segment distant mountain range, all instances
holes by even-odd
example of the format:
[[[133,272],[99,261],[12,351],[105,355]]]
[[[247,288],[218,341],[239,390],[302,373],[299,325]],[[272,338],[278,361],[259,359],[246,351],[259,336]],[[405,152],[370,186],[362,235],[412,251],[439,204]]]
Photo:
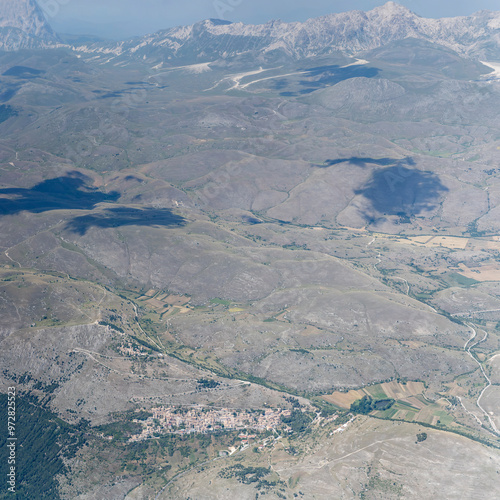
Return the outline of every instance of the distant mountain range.
[[[34,0],[0,0],[0,49],[6,51],[17,50],[21,48],[43,48],[67,46],[82,54],[89,54],[117,63],[134,59],[167,66],[173,64],[192,64],[226,59],[251,57],[253,61],[263,61],[284,58],[298,60],[309,57],[323,56],[335,52],[354,55],[383,46],[391,42],[411,38],[424,40],[447,47],[465,56],[494,60],[500,60],[500,12],[483,11],[470,16],[440,19],[428,19],[420,17],[401,5],[389,2],[368,12],[356,11],[328,15],[303,22],[286,23],[281,21],[272,21],[262,25],[249,25],[218,20],[206,20],[190,26],[177,27],[141,37],[119,42],[61,42],[53,32]]]

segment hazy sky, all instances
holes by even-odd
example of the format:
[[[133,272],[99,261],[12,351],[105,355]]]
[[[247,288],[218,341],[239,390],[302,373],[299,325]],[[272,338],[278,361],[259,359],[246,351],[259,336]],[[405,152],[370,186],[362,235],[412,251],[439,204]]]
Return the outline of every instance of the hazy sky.
[[[208,18],[220,18],[248,23],[263,23],[272,19],[281,19],[285,21],[302,21],[312,17],[355,9],[366,10],[384,4],[386,0],[36,0],[44,10],[55,31],[78,34],[91,34],[113,38],[122,38],[143,34],[178,25],[189,24]],[[471,14],[480,10],[500,10],[500,2],[496,0],[401,0],[397,1],[424,17],[447,17]]]

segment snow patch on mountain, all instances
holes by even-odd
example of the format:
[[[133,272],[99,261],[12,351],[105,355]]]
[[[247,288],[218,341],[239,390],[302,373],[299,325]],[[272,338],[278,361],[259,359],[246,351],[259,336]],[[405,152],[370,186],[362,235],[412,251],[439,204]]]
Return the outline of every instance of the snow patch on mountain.
[[[495,17],[488,22],[488,27],[491,29],[496,30],[500,30],[500,14],[498,14],[497,17]]]
[[[492,69],[492,72],[485,75],[483,76],[487,79],[494,80],[499,80],[500,78],[500,63],[494,63],[482,61],[479,61],[483,64],[488,67]]]

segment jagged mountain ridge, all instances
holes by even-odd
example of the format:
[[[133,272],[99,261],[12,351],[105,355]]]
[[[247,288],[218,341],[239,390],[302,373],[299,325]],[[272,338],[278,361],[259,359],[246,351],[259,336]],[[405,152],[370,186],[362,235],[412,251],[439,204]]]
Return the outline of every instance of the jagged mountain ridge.
[[[29,48],[41,48],[53,43],[57,42],[58,39],[37,3],[33,0],[0,0],[0,50],[11,51]]]
[[[393,2],[389,2],[368,12],[356,11],[328,15],[303,22],[286,23],[278,20],[261,25],[249,25],[208,20],[189,26],[176,27],[139,38],[112,44],[91,44],[74,47],[77,52],[98,54],[111,60],[135,58],[168,65],[175,62],[190,63],[208,62],[252,53],[256,59],[262,59],[283,56],[297,60],[309,57],[321,56],[338,50],[350,56],[380,47],[394,41],[410,38],[416,38],[443,45],[465,56],[487,58],[500,59],[500,12],[483,11],[467,17],[436,19],[422,18],[405,7]]]
[[[278,20],[259,25],[248,25],[217,20],[206,20],[190,26],[182,26],[160,31],[156,33],[119,42],[104,42],[64,44],[82,55],[91,54],[105,61],[112,60],[114,64],[132,59],[157,64],[190,64],[215,61],[248,54],[257,62],[274,58],[290,58],[295,60],[325,55],[338,51],[348,55],[354,55],[383,46],[394,41],[412,38],[420,39],[445,46],[465,56],[500,60],[500,12],[483,11],[467,17],[436,19],[423,18],[404,7],[392,1],[366,12],[356,11],[328,15],[303,22],[286,23]],[[49,26],[35,0],[0,0],[0,50],[17,50],[23,48],[39,48],[58,47],[62,45]]]

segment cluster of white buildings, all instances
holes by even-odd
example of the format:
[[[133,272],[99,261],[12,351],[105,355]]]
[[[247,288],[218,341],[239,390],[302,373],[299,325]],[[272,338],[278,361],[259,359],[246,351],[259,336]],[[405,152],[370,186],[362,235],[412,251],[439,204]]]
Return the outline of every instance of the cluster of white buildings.
[[[162,434],[166,432],[178,434],[205,433],[221,430],[238,430],[251,429],[257,431],[272,430],[282,425],[281,417],[291,415],[290,410],[276,409],[267,409],[250,411],[237,409],[221,408],[194,407],[187,410],[183,408],[173,407],[161,407],[150,410],[154,415],[143,422],[143,430],[141,434],[133,437],[134,441],[140,440],[150,437],[156,433]]]

